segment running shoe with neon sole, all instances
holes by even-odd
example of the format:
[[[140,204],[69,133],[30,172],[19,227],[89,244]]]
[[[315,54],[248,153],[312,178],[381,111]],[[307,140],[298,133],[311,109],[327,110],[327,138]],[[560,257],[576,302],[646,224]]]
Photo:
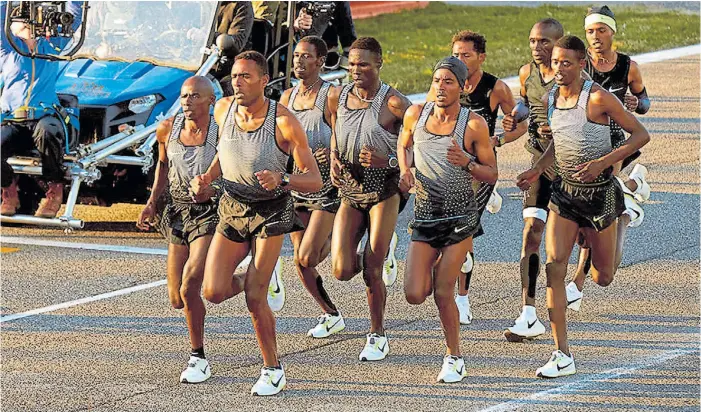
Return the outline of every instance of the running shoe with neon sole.
[[[487,204],[486,209],[489,213],[494,214],[498,213],[502,206],[503,200],[502,196],[498,193],[496,189],[496,184],[495,187],[491,194]]]
[[[555,350],[552,354],[548,362],[543,366],[536,370],[536,376],[542,378],[554,378],[564,376],[572,375],[576,373],[576,369],[573,356],[568,356],[559,350]]]
[[[525,313],[526,311],[524,306],[524,310],[520,316],[515,320],[515,324],[505,330],[504,335],[509,342],[521,342],[532,339],[545,333],[545,327],[535,315],[531,314],[530,316]]]
[[[568,309],[571,309],[578,312],[580,309],[583,296],[583,291],[579,290],[574,282],[571,282],[565,287],[567,300],[568,306],[567,304]]]
[[[345,329],[345,322],[340,312],[336,316],[326,313],[318,317],[318,324],[313,328],[308,331],[307,336],[315,338],[325,338]]]
[[[437,382],[442,383],[454,383],[462,381],[467,376],[467,372],[465,366],[463,358],[449,355],[446,355],[443,360],[442,368],[437,378]]]
[[[271,310],[278,312],[283,308],[285,301],[285,288],[282,277],[282,261],[279,257],[273,271],[269,285],[267,299]]]
[[[396,231],[392,236],[389,249],[388,255],[384,262],[383,269],[383,274],[382,278],[386,286],[391,286],[395,283],[397,276],[398,269],[395,254],[396,246],[397,248],[398,238]]]
[[[272,396],[282,391],[286,385],[286,379],[284,371],[281,363],[280,368],[263,367],[259,378],[253,386],[250,393],[255,396]]]
[[[203,382],[207,380],[211,377],[211,369],[207,360],[192,355],[189,360],[186,369],[180,374],[180,382],[194,384]]]
[[[649,199],[651,190],[649,185],[646,180],[646,177],[648,172],[645,166],[640,164],[636,164],[630,173],[629,178],[635,181],[637,185],[634,195],[637,201],[641,203],[645,202]]]
[[[456,303],[459,313],[459,321],[461,325],[467,325],[471,324],[473,317],[471,310],[471,307],[469,299],[469,295],[462,296],[458,294],[455,299]]]
[[[366,343],[359,356],[359,361],[376,361],[384,359],[389,352],[388,338],[386,336],[381,336],[375,333],[368,333],[366,336]]]

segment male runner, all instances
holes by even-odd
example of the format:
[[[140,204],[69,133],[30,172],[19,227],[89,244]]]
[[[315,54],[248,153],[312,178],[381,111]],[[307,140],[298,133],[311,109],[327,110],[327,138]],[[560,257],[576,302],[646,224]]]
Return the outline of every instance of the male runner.
[[[586,46],[577,36],[563,36],[556,44],[552,54],[552,66],[557,84],[548,95],[548,117],[553,140],[546,152],[531,169],[518,176],[517,185],[525,191],[554,161],[557,165],[557,176],[552,185],[552,196],[546,234],[546,247],[547,303],[556,349],[547,363],[536,371],[537,376],[552,378],[576,373],[574,358],[569,349],[567,340],[565,279],[568,261],[580,230],[591,247],[593,281],[602,286],[610,285],[620,260],[622,240],[617,239],[618,229],[627,224],[627,219],[619,219],[625,209],[622,186],[613,173],[614,165],[633,154],[649,141],[649,134],[635,116],[625,110],[618,98],[590,80],[584,80],[581,72],[586,63]],[[610,120],[632,135],[615,150],[612,145]]]
[[[412,304],[421,304],[433,291],[445,337],[447,351],[437,382],[461,382],[467,374],[460,350],[460,322],[458,308],[453,298],[455,284],[459,269],[472,243],[472,236],[478,231],[480,214],[472,185],[473,177],[494,185],[497,179],[496,157],[490,141],[489,129],[486,120],[460,104],[460,96],[468,77],[468,67],[455,56],[441,59],[434,68],[432,87],[435,102],[410,106],[404,118],[404,126],[398,145],[402,190],[407,191],[416,184],[415,216],[410,225],[412,233],[405,272],[404,288],[407,301]],[[410,169],[413,163],[416,167],[416,180]]]
[[[394,232],[402,198],[398,187],[399,171],[396,154],[398,134],[405,111],[411,104],[407,98],[380,80],[379,74],[382,63],[382,50],[378,41],[370,37],[356,39],[350,49],[349,58],[349,71],[354,83],[344,86],[340,92],[332,89],[329,99],[334,134],[331,143],[331,180],[338,187],[342,201],[335,218],[332,239],[332,264],[334,275],[340,280],[348,281],[362,270],[369,304],[371,326],[366,338],[366,344],[359,356],[360,361],[372,361],[384,359],[390,350],[384,326],[384,315],[386,299],[386,287],[382,277],[382,269]],[[366,230],[370,233],[364,251],[359,254],[356,250]]]
[[[482,66],[486,58],[486,38],[480,34],[469,30],[463,30],[454,35],[451,41],[452,54],[466,65],[469,76],[460,97],[460,104],[468,108],[473,112],[483,117],[487,123],[493,146],[500,147],[504,142],[516,139],[525,133],[527,127],[526,123],[519,123],[515,130],[495,136],[496,121],[499,109],[504,113],[525,116],[526,107],[522,105],[517,106],[510,88],[504,82],[493,75],[483,71]],[[474,254],[473,245],[470,245],[466,259],[461,268],[463,275],[458,277],[458,294],[455,299],[460,313],[460,324],[470,324],[472,320],[472,315],[468,292],[474,267]],[[473,180],[474,190],[480,218],[490,202],[495,202],[496,212],[500,206],[500,197],[495,189],[495,184]],[[435,101],[435,89],[431,88],[428,94],[427,101]],[[476,238],[484,233],[481,225],[473,237]]]
[[[137,222],[137,227],[146,231],[155,222],[157,203],[166,192],[169,199],[160,224],[168,242],[167,269],[167,279],[169,300],[175,309],[184,309],[192,349],[187,368],[180,374],[180,383],[202,383],[211,376],[211,370],[203,349],[205,307],[200,295],[207,252],[218,221],[215,192],[211,187],[196,196],[192,196],[189,190],[189,182],[195,176],[205,172],[216,154],[218,127],[210,113],[210,108],[216,103],[211,82],[206,77],[194,76],[185,81],[181,89],[180,98],[183,112],[160,123],[156,131],[159,150],[159,156],[151,195]]]
[[[286,90],[281,97],[280,103],[284,105],[298,118],[306,132],[309,145],[313,151],[323,180],[323,187],[320,191],[312,193],[292,192],[296,211],[307,229],[289,234],[294,247],[295,266],[302,283],[322,309],[323,313],[318,319],[318,324],[307,332],[309,337],[324,338],[345,329],[345,323],[342,316],[328,295],[323,285],[323,280],[315,268],[330,254],[330,243],[335,214],[340,204],[337,189],[331,184],[329,159],[332,130],[330,124],[331,115],[327,103],[329,91],[333,86],[320,78],[320,71],[323,67],[327,53],[326,43],[318,36],[308,36],[301,39],[296,45],[293,56],[293,66],[295,75],[300,82],[293,88]],[[300,171],[295,166],[295,173]]]
[[[259,52],[247,51],[237,55],[232,71],[232,84],[235,95],[220,100],[215,107],[214,117],[221,130],[218,152],[207,172],[192,179],[191,188],[197,196],[215,179],[221,177],[224,190],[218,209],[220,219],[207,256],[203,287],[204,298],[213,303],[220,303],[244,291],[264,363],[260,377],[250,391],[255,395],[275,395],[287,385],[284,371],[278,358],[275,331],[275,319],[266,299],[268,285],[282,246],[284,234],[300,230],[303,226],[294,211],[293,201],[289,191],[314,192],[321,189],[322,181],[301,124],[286,108],[264,97],[264,89],[269,79],[266,59]],[[236,268],[251,250],[252,259],[245,274],[231,276]],[[289,175],[285,172],[290,155],[302,173]]]
[[[585,19],[585,30],[587,42],[589,43],[586,70],[595,82],[612,93],[623,103],[627,110],[644,115],[649,110],[650,104],[638,65],[627,55],[613,50],[612,45],[617,26],[613,12],[606,6],[590,8]],[[647,168],[638,163],[633,169],[623,187],[625,193],[626,205],[625,219],[630,219],[629,225],[618,229],[624,231],[629,227],[637,227],[642,223],[644,216],[643,210],[636,202],[646,202],[650,194],[650,188],[646,180]],[[567,286],[568,308],[579,311],[583,296],[582,292],[586,276],[591,265],[589,248],[580,246],[579,264],[574,279]],[[625,140],[625,136],[619,125],[611,121],[612,146],[617,149]],[[614,175],[618,175],[621,170],[641,155],[637,152],[614,167]]]
[[[556,177],[552,167],[539,176],[539,180],[533,184],[525,194],[523,205],[524,226],[520,265],[523,309],[515,324],[503,332],[507,340],[513,342],[520,342],[524,339],[531,339],[544,333],[546,328],[537,318],[535,306],[535,295],[537,280],[540,270],[540,245],[548,213],[548,202],[550,201],[552,180]],[[538,22],[532,27],[529,37],[529,42],[533,61],[521,67],[519,73],[521,88],[520,93],[529,109],[529,123],[528,127],[529,139],[525,147],[532,155],[532,163],[538,160],[546,150],[551,140],[550,128],[547,124],[546,109],[542,99],[554,84],[554,71],[551,67],[551,55],[555,43],[564,33],[562,25],[556,19],[546,18]],[[517,124],[515,117],[508,113],[503,120],[503,126],[506,131],[513,130]],[[506,144],[511,139],[503,139]]]

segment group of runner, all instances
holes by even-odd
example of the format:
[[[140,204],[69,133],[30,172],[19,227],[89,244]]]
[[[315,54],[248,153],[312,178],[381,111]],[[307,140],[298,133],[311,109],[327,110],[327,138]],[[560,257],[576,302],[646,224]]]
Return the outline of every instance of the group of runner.
[[[348,51],[351,83],[337,88],[319,77],[328,49],[320,37],[305,37],[295,46],[292,64],[298,84],[284,93],[279,103],[266,98],[263,91],[269,79],[265,57],[253,51],[237,55],[231,73],[234,95],[215,102],[212,84],[204,77],[192,77],[184,83],[180,95],[183,111],[158,126],[159,158],[151,197],[137,223],[139,227],[159,226],[169,242],[167,263],[169,299],[174,308],[183,308],[188,326],[192,353],[179,381],[198,384],[212,376],[204,351],[205,300],[219,304],[243,291],[265,365],[250,392],[255,395],[275,395],[287,385],[284,368],[278,357],[273,309],[281,310],[285,298],[279,257],[285,234],[289,233],[294,247],[294,263],[300,279],[323,313],[307,335],[321,339],[345,329],[345,322],[316,267],[330,255],[333,276],[345,282],[362,273],[370,311],[370,328],[358,360],[379,362],[391,351],[384,320],[387,289],[397,278],[395,226],[412,192],[415,198],[404,277],[404,293],[409,304],[422,304],[432,293],[438,309],[447,349],[437,381],[458,383],[468,374],[460,349],[460,325],[472,322],[468,293],[474,264],[473,238],[482,234],[480,220],[485,209],[496,212],[501,200],[494,190],[498,176],[496,150],[528,132],[527,150],[532,154],[532,168],[518,176],[517,184],[524,192],[524,227],[520,266],[524,308],[512,327],[503,332],[509,342],[531,339],[546,332],[535,312],[535,290],[541,263],[539,252],[542,235],[546,231],[547,303],[556,350],[546,364],[535,372],[541,377],[556,377],[576,373],[574,358],[567,344],[566,309],[580,310],[583,282],[588,273],[601,286],[610,284],[620,261],[626,227],[639,226],[644,214],[638,203],[650,197],[645,168],[637,164],[625,182],[617,176],[649,140],[649,134],[631,112],[644,114],[650,106],[638,65],[612,48],[616,25],[614,14],[605,6],[591,9],[584,20],[588,47],[576,36],[564,36],[562,25],[552,17],[535,23],[528,37],[533,61],[519,69],[521,102],[516,102],[507,84],[481,69],[486,57],[486,39],[478,33],[463,30],[452,38],[452,55],[436,63],[426,103],[415,104],[379,78],[383,62],[381,44],[371,36],[357,39]],[[579,268],[573,282],[565,286],[566,266],[575,243],[581,247]],[[498,110],[503,111],[503,133],[495,134]],[[250,253],[248,267],[239,268]]]

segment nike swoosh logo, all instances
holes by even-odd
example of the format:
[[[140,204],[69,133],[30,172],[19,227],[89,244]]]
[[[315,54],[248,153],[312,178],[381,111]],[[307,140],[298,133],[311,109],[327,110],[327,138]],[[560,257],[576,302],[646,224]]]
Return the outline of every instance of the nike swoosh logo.
[[[461,369],[456,372],[460,375],[462,375],[462,374],[464,370],[464,366],[462,367],[461,368]]]
[[[386,341],[385,344],[381,347],[383,348],[379,348],[381,352],[385,352],[384,351],[387,345]]]
[[[571,301],[568,300],[568,305],[572,305],[571,304],[576,302],[582,299],[580,298],[576,298],[578,299],[575,299]]]
[[[339,323],[341,319],[338,319],[334,324],[329,327],[330,326],[326,326],[326,329],[328,333],[335,325]]]
[[[572,362],[570,362],[570,363],[562,367],[561,368],[558,364],[557,367],[558,371],[560,371],[570,366],[571,364],[572,366]]]
[[[472,109],[472,111],[477,113],[482,111],[483,109],[484,108],[479,108],[477,109]]]
[[[533,323],[527,322],[528,327],[529,329],[533,327],[536,324],[537,320],[537,318]]]
[[[204,374],[206,374],[206,372],[209,367],[209,365],[207,365],[204,369],[200,369],[200,371]]]
[[[466,226],[461,227],[463,228],[457,228],[457,226],[454,230],[455,233],[459,233],[467,229],[470,225],[466,225]]]
[[[271,383],[275,388],[279,387],[279,385],[283,377],[281,376],[279,380],[277,382],[273,382],[271,379]]]
[[[394,269],[394,261],[392,261],[389,267],[390,270]]]
[[[612,93],[614,93],[618,91],[624,90],[627,87],[621,87],[619,88],[614,89],[610,89],[608,90]]]
[[[281,289],[280,290],[279,281],[278,283],[276,279],[276,289],[272,292],[275,293],[280,293]]]

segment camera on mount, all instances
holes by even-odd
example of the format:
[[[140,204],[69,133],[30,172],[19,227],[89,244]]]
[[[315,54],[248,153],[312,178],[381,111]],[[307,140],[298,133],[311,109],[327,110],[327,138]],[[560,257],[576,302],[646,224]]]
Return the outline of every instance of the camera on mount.
[[[308,14],[313,18],[323,15],[331,16],[334,13],[336,5],[335,2],[329,1],[303,1],[299,3],[300,8],[305,8],[307,14]]]
[[[74,21],[74,15],[66,11],[67,2],[59,1],[51,1],[47,2],[37,1],[20,1],[18,6],[12,9],[11,22],[17,22],[24,23],[28,25],[34,38],[45,37],[73,37],[74,31],[72,26]]]

